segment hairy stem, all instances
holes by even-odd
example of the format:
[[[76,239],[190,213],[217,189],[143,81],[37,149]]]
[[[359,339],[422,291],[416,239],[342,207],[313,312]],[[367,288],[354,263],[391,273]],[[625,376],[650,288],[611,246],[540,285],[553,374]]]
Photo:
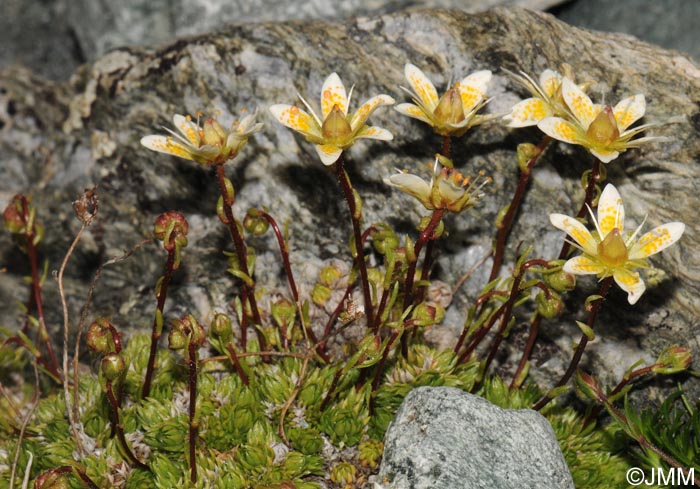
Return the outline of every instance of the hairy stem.
[[[113,389],[113,385],[111,381],[107,380],[106,383],[106,391],[109,402],[112,409],[112,414],[115,426],[115,431],[120,445],[129,461],[140,469],[149,470],[149,467],[137,459],[133,453],[126,440],[124,431],[119,418],[119,403]]]
[[[196,443],[198,431],[198,423],[195,419],[197,390],[197,367],[198,357],[197,352],[198,346],[190,341],[187,348],[187,363],[188,373],[189,395],[189,407],[188,411],[189,419],[189,443],[190,481],[195,485],[197,481],[196,450]]]

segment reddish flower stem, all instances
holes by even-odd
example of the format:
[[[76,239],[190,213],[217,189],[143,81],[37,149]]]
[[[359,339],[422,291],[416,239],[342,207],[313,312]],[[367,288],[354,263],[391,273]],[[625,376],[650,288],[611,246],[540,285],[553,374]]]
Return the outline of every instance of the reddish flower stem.
[[[282,257],[283,263],[293,297],[298,310],[299,315],[303,314],[299,298],[299,296],[291,266],[289,255],[289,251],[283,236],[275,219],[270,215],[263,211],[259,211],[261,216],[270,224],[276,236]],[[318,344],[318,339],[311,327],[305,325],[305,330],[308,337],[314,345]],[[321,349],[317,349],[318,352],[327,364],[330,360]],[[303,326],[303,321],[300,316],[299,321]]]
[[[528,161],[525,170],[521,171],[519,182],[510,204],[501,224],[498,228],[494,255],[491,272],[488,281],[490,282],[498,276],[504,256],[505,246],[515,218],[524,198],[525,192],[530,179],[532,169],[533,169],[540,157],[551,142],[551,138],[545,135],[540,142],[533,155]]]
[[[233,201],[226,190],[225,175],[223,164],[216,164],[217,177],[224,206],[223,206],[230,234],[233,241],[235,250],[241,271],[251,279],[247,263],[247,249],[234,218],[232,209]],[[255,296],[255,292],[253,287],[249,287],[247,283],[243,282],[242,287],[247,293],[245,294],[250,305],[252,314],[256,325],[262,326],[262,322]],[[267,350],[266,341],[262,332],[255,328],[256,333],[259,341],[261,350]]]
[[[441,154],[447,158],[450,158],[451,146],[451,136],[449,135],[445,135],[442,139],[442,150]]]
[[[189,419],[189,444],[190,480],[195,485],[197,481],[196,450],[196,445],[198,430],[198,424],[195,420],[197,389],[197,362],[198,364],[197,352],[198,346],[191,341],[188,344],[186,356],[187,356],[188,379],[189,389],[189,407],[188,411]]]
[[[536,312],[531,321],[527,342],[522,354],[520,361],[510,385],[511,390],[516,387],[517,380],[529,360],[537,338],[541,321],[541,316]],[[577,218],[581,218],[586,215],[593,199],[596,184],[601,181],[600,162],[597,158],[594,161],[585,192],[584,200],[577,214]],[[562,246],[558,259],[565,259],[569,254],[571,247],[570,241],[565,241]]]
[[[233,340],[227,344],[227,348],[230,355],[230,358],[233,364],[236,371],[244,384],[244,385],[249,386],[249,379],[243,368],[237,355],[235,349],[234,345]]]
[[[588,327],[592,329],[595,323],[596,318],[601,307],[604,299],[609,291],[613,280],[612,275],[602,280],[598,294],[600,298],[590,303],[587,321]],[[576,370],[584,352],[586,346],[589,340],[586,334],[582,334],[580,341],[575,348],[575,352],[565,373],[555,386],[556,389],[566,384]],[[539,411],[549,403],[552,399],[549,395],[545,395],[534,405],[533,409]]]
[[[360,276],[364,299],[365,313],[368,325],[373,325],[373,308],[369,282],[363,247],[362,233],[360,227],[360,215],[356,206],[354,194],[351,182],[344,168],[344,158],[342,153],[335,165],[337,179],[341,187],[349,209],[352,225],[356,251],[355,261],[360,272]],[[376,334],[376,325],[373,329]]]
[[[113,421],[114,421],[117,438],[126,456],[132,464],[141,469],[150,471],[150,468],[142,462],[138,460],[131,450],[126,440],[123,428],[120,421],[119,414],[119,403],[113,389],[113,385],[111,381],[107,380],[106,383],[106,391],[109,402],[112,409]]]
[[[142,392],[142,398],[149,398],[155,366],[155,362],[159,340],[162,334],[162,324],[164,305],[167,297],[167,293],[173,270],[177,250],[173,247],[166,252],[168,253],[161,282],[157,292],[157,311],[154,316],[149,354]],[[158,321],[159,314],[161,319],[161,323],[159,328]],[[118,335],[113,335],[117,342]]]

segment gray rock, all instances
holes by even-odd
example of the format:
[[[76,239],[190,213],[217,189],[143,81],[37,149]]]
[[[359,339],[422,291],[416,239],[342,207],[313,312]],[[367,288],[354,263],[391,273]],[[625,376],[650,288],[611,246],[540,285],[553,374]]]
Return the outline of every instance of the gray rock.
[[[500,5],[516,5],[536,10],[544,10],[558,4],[563,0],[348,0],[341,2],[329,2],[325,0],[234,0],[121,0],[117,2],[106,0],[49,0],[29,3],[25,0],[4,0],[0,6],[0,66],[16,63],[26,66],[51,79],[65,80],[82,63],[96,59],[112,49],[129,46],[140,46],[170,42],[179,37],[208,33],[229,23],[238,24],[299,19],[336,19],[363,16],[376,16],[407,8],[458,8],[468,12],[478,12]]]
[[[522,489],[562,489],[575,487],[551,426],[543,416],[533,410],[507,410],[496,406],[483,399],[455,388],[437,387],[420,387],[410,392],[399,409],[385,436],[385,446],[379,477],[384,489]]]
[[[155,50],[119,49],[75,73],[70,84],[48,82],[23,69],[0,70],[0,206],[18,191],[33,193],[47,231],[42,250],[52,269],[56,269],[77,227],[69,204],[86,187],[98,184],[102,204],[99,218],[73,258],[68,273],[69,303],[75,316],[98,264],[149,237],[155,216],[173,208],[185,213],[192,225],[191,239],[166,306],[166,318],[191,310],[206,322],[213,310],[226,310],[234,292],[233,280],[222,272],[222,250],[231,248],[225,230],[213,214],[218,191],[211,172],[192,163],[150,152],[139,145],[139,138],[169,124],[172,113],[220,112],[228,119],[245,107],[259,109],[266,126],[227,170],[237,187],[236,213],[241,217],[249,207],[267,206],[280,223],[289,223],[293,265],[304,293],[308,293],[320,267],[334,257],[348,263],[349,217],[331,172],[320,164],[311,145],[266,116],[269,104],[294,101],[297,89],[315,104],[324,78],[333,70],[355,89],[355,101],[386,92],[403,101],[403,64],[410,61],[422,67],[442,90],[447,81],[479,69],[493,69],[491,112],[502,112],[526,94],[503,74],[502,68],[534,74],[568,61],[581,79],[599,80],[590,93],[615,101],[630,93],[646,93],[648,103],[646,122],[676,120],[651,132],[671,141],[628,152],[608,167],[608,175],[625,198],[629,220],[639,223],[648,214],[647,227],[680,219],[690,225],[680,243],[652,260],[668,277],[662,286],[649,290],[634,308],[619,290],[613,290],[596,329],[599,339],[586,357],[593,372],[607,372],[614,378],[640,357],[651,358],[670,342],[697,347],[700,310],[700,258],[695,213],[700,204],[697,157],[700,152],[700,69],[686,57],[622,36],[589,32],[571,27],[549,16],[518,9],[500,9],[475,15],[454,11],[423,11],[341,22],[313,21],[231,26],[216,34],[190,38]],[[540,140],[537,130],[510,130],[496,124],[475,129],[453,145],[456,164],[470,174],[481,168],[495,178],[480,206],[468,214],[447,218],[450,235],[439,242],[436,277],[452,285],[488,252],[493,234],[492,220],[516,185],[515,148],[518,142]],[[385,220],[404,233],[414,233],[414,223],[427,212],[407,196],[386,187],[382,179],[399,167],[421,172],[441,143],[427,127],[386,110],[377,112],[373,122],[395,133],[392,143],[362,141],[348,151],[349,172],[364,201],[365,225]],[[578,178],[592,161],[582,148],[553,145],[536,169],[519,224],[513,230],[511,243],[534,244],[533,256],[554,257],[563,237],[547,221],[550,212],[575,213],[583,197]],[[154,307],[153,286],[163,266],[164,253],[154,245],[147,245],[128,260],[106,269],[96,291],[94,314],[109,315],[126,331],[149,329]],[[9,327],[20,323],[15,302],[26,300],[24,259],[5,234],[0,235],[0,261],[9,271],[0,275],[0,316]],[[571,316],[547,324],[532,372],[558,376],[569,357],[571,340],[579,335]],[[274,238],[269,235],[250,241],[258,253],[257,281],[266,290],[287,293]],[[457,294],[443,331],[460,331],[466,306],[484,283],[488,266],[480,268]],[[53,332],[62,323],[53,280],[46,280],[47,312]],[[580,309],[584,296],[595,291],[595,281],[581,280],[580,291],[569,298],[572,308]],[[516,335],[523,331],[522,322],[513,330]]]

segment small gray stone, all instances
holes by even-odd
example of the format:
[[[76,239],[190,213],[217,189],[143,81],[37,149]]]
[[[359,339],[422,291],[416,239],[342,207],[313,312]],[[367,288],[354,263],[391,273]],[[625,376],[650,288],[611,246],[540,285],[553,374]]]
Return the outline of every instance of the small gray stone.
[[[410,392],[401,406],[385,437],[385,450],[379,476],[385,489],[451,489],[460,488],[517,489],[528,488],[533,489],[574,488],[573,482],[551,426],[544,417],[532,410],[509,410],[498,407],[481,398],[455,388],[441,387],[420,387]]]

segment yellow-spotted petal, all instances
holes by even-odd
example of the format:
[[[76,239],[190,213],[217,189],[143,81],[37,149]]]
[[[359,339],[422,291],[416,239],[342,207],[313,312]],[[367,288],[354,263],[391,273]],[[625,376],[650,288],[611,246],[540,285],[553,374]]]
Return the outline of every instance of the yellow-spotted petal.
[[[588,150],[599,160],[603,163],[607,164],[614,160],[618,157],[620,153],[614,150],[601,148],[593,149],[592,148]]]
[[[387,95],[381,94],[371,98],[362,104],[351,118],[350,125],[353,131],[354,131],[363,126],[372,113],[377,107],[389,105],[393,105],[395,101],[393,98]]]
[[[196,147],[200,145],[201,137],[199,126],[188,117],[177,114],[173,115],[173,124],[185,137],[189,143]]]
[[[321,160],[324,165],[329,166],[336,162],[339,158],[342,153],[342,149],[332,145],[315,145],[315,148]]]
[[[603,240],[612,229],[616,228],[622,233],[624,230],[624,225],[625,213],[623,203],[619,193],[613,184],[608,184],[603,190],[599,199],[597,211],[597,221],[602,235],[599,239]]]
[[[431,190],[431,185],[423,179],[415,175],[406,173],[400,173],[393,175],[384,180],[386,184],[396,187],[414,197],[424,203],[429,201]]]
[[[269,109],[274,118],[285,126],[304,134],[320,135],[320,129],[316,127],[314,119],[307,113],[296,106],[285,104],[277,104],[271,106]]]
[[[550,98],[553,98],[560,86],[562,77],[559,73],[555,71],[550,69],[545,69],[541,74],[539,78],[539,84],[545,95]]]
[[[458,83],[457,86],[460,94],[465,115],[470,112],[486,98],[487,88],[492,76],[491,70],[483,70],[471,74]]]
[[[337,73],[332,73],[324,82],[322,89],[321,101],[322,117],[324,120],[332,110],[336,104],[344,115],[347,115],[348,107],[348,97],[344,86]]]
[[[621,101],[614,107],[613,112],[615,118],[620,132],[623,132],[632,124],[644,116],[646,108],[646,102],[643,94],[638,94],[624,99]]]
[[[416,105],[411,103],[402,103],[396,106],[395,105],[395,110],[402,114],[422,121],[428,124],[432,124],[431,120],[430,120],[422,109]]]
[[[615,281],[621,289],[628,293],[628,302],[632,305],[637,302],[645,290],[645,285],[638,272],[631,271],[624,268],[616,268],[613,272],[613,276]]]
[[[194,160],[192,153],[188,148],[177,142],[173,141],[172,137],[168,136],[154,135],[150,135],[144,137],[140,140],[141,144],[147,148],[155,151],[180,157],[189,160]]]
[[[683,235],[686,226],[680,222],[674,222],[663,225],[657,227],[643,235],[638,241],[631,246],[629,253],[629,259],[633,260],[638,259],[642,259],[655,254],[663,250],[677,241]]]
[[[589,231],[580,221],[572,217],[556,213],[554,214],[550,214],[550,222],[557,228],[565,232],[574,239],[577,244],[583,249],[583,251],[591,255],[597,255],[597,246],[598,244]]]
[[[550,107],[542,99],[536,98],[528,98],[520,102],[514,106],[510,114],[503,117],[503,119],[509,127],[517,128],[522,127],[526,127],[535,125],[544,118],[552,115]]]
[[[578,120],[583,128],[587,129],[600,111],[600,107],[595,105],[579,86],[566,77],[562,77],[562,95],[567,105],[576,119]]]
[[[387,130],[380,127],[374,126],[365,126],[358,134],[356,137],[359,138],[366,138],[387,141],[393,140],[393,135]]]
[[[592,260],[588,256],[582,255],[570,259],[564,264],[563,269],[564,272],[572,274],[581,275],[599,274],[604,272],[604,267],[598,263]]]
[[[540,121],[537,125],[540,130],[549,136],[555,139],[569,143],[575,144],[579,144],[578,130],[574,125],[567,121],[557,117],[546,117]]]
[[[405,76],[413,92],[428,109],[434,110],[438,103],[438,94],[433,84],[430,80],[419,68],[412,64],[409,63],[405,65]]]

